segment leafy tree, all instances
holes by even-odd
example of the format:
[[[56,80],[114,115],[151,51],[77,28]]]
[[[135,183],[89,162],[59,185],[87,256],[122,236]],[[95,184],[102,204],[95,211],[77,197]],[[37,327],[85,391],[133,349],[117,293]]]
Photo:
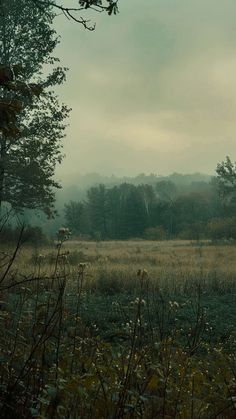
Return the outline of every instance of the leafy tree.
[[[219,190],[220,195],[224,203],[228,206],[235,209],[236,203],[236,162],[233,164],[230,159],[228,155],[225,161],[223,161],[217,165],[216,171]]]
[[[120,219],[120,238],[124,238],[141,237],[145,228],[147,227],[148,221],[148,217],[145,203],[139,189],[133,185],[128,184],[124,184],[120,186],[121,192],[121,197],[120,212],[121,210]]]
[[[141,198],[143,199],[143,203],[145,207],[147,219],[149,224],[151,223],[151,221],[153,213],[153,208],[155,207],[156,201],[156,196],[154,190],[152,186],[147,184],[142,184],[138,186],[138,190]]]
[[[177,194],[177,188],[175,184],[171,181],[167,180],[161,180],[156,183],[156,190],[159,200],[164,201],[171,203],[175,198]]]
[[[120,191],[120,187],[116,186],[112,188],[107,190],[107,229],[109,237],[110,238],[114,239],[119,238],[120,232],[120,225],[121,215],[120,200],[121,196]]]
[[[219,218],[215,218],[209,221],[207,225],[208,234],[210,238],[214,240],[229,239],[236,239],[236,219],[235,217],[231,217],[223,219]]]
[[[88,221],[87,216],[86,209],[85,205],[81,202],[77,202],[71,201],[67,204],[66,204],[64,209],[66,224],[74,234],[82,234],[88,232]]]
[[[87,195],[87,205],[88,213],[90,221],[90,233],[93,237],[95,232],[99,234],[102,239],[107,238],[107,232],[108,234],[107,227],[107,192],[104,185],[101,184],[97,187],[93,187],[88,190]]]
[[[192,193],[187,195],[181,196],[176,199],[173,205],[173,225],[174,233],[179,233],[180,231],[185,229],[191,225],[198,222],[207,222],[211,217],[209,201],[207,198],[195,193]]]
[[[167,201],[161,201],[159,198],[154,206],[153,205],[152,211],[152,215],[151,226],[156,227],[163,227],[164,229],[168,234],[168,238],[170,238],[171,237],[173,228],[172,229],[173,219],[173,213],[172,202],[170,203]]]
[[[102,184],[96,187],[91,187],[87,192],[87,199],[85,203],[77,202],[71,202],[65,206],[66,223],[75,231],[78,227],[82,233],[88,233],[94,238],[99,236],[102,239],[106,239],[111,238],[115,239],[135,237],[141,237],[150,220],[150,215],[147,210],[148,200],[151,196],[151,192],[144,185],[136,186],[125,183],[111,188],[107,188]]]
[[[60,186],[54,179],[54,172],[56,164],[61,162],[62,158],[61,147],[61,140],[64,136],[65,120],[68,114],[68,109],[64,104],[60,105],[56,96],[53,91],[54,86],[61,83],[65,80],[65,69],[57,66],[58,59],[52,56],[54,49],[58,43],[58,39],[52,25],[54,14],[51,7],[45,3],[43,12],[40,6],[33,6],[29,0],[2,0],[0,4],[0,62],[3,68],[11,69],[12,75],[6,84],[0,86],[0,97],[2,102],[19,104],[18,112],[12,116],[11,130],[1,129],[0,138],[0,184],[1,200],[9,203],[14,208],[18,210],[25,208],[38,209],[42,210],[48,215],[53,215],[54,189]],[[46,77],[43,72],[44,68],[50,69]],[[14,68],[22,69],[16,72]],[[32,89],[35,90],[32,96]]]
[[[177,188],[175,184],[171,181],[167,180],[162,180],[158,182],[157,181],[156,188],[157,195],[159,202],[159,208],[161,209],[162,215],[164,210],[164,217],[165,219],[163,224],[164,224],[166,230],[169,234],[169,238],[172,238],[173,232],[173,208],[174,200],[177,194]]]

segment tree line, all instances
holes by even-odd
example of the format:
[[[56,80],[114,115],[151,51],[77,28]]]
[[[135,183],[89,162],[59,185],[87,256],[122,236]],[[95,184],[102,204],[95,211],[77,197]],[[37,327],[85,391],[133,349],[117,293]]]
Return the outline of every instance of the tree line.
[[[173,182],[164,180],[158,182],[154,185],[144,184],[136,185],[125,183],[113,187],[109,187],[102,184],[91,187],[87,190],[87,198],[83,201],[71,201],[65,205],[64,211],[66,224],[75,236],[85,236],[96,240],[141,238],[154,239],[160,239],[183,238],[187,239],[210,238],[216,239],[227,238],[236,238],[236,226],[235,207],[220,195],[220,184],[218,178],[213,178],[211,182],[201,182],[197,185],[193,184],[187,193],[182,193]]]

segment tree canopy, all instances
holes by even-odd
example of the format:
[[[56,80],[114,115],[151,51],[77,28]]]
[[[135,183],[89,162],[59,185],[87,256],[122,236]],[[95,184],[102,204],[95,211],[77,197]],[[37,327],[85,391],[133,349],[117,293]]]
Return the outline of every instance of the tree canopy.
[[[59,41],[56,32],[52,27],[52,23],[55,16],[51,6],[45,5],[47,13],[38,6],[33,7],[29,0],[2,0],[0,6],[0,99],[3,106],[0,106],[1,116],[0,153],[0,185],[1,201],[7,202],[15,209],[29,208],[42,210],[48,215],[53,215],[54,189],[60,186],[54,179],[54,172],[56,164],[62,162],[61,140],[64,136],[65,123],[64,121],[68,114],[68,109],[64,104],[60,104],[57,97],[52,90],[54,86],[61,83],[65,80],[65,68],[58,67],[58,59],[53,57],[52,53]],[[47,72],[45,76],[45,67]]]
[[[223,161],[217,165],[217,170],[216,168],[217,175],[217,179],[219,187],[219,191],[221,196],[225,203],[235,208],[236,204],[236,161],[234,164],[231,160],[229,156],[227,156],[225,161]]]
[[[71,201],[65,205],[65,222],[75,235],[86,235],[92,238],[109,239],[129,239],[137,237],[154,238],[158,239],[180,237],[191,238],[205,237],[208,224],[214,219],[222,217],[221,209],[215,197],[217,193],[217,185],[210,182],[199,186],[198,192],[192,184],[187,191],[178,190],[175,184],[171,185],[171,182],[161,183],[162,189],[165,185],[168,191],[175,189],[175,195],[170,200],[166,198],[166,194],[160,195],[160,181],[154,185],[142,184],[136,185],[125,183],[111,187],[102,184],[90,187],[87,191],[87,198],[83,201]],[[211,230],[214,226],[221,227],[222,223],[217,221],[211,225]]]
[[[23,208],[41,209],[48,215],[53,215],[54,189],[61,186],[54,180],[55,165],[62,161],[61,140],[64,136],[65,120],[69,111],[65,105],[60,103],[53,91],[53,87],[64,82],[66,69],[58,66],[58,60],[52,54],[59,40],[52,26],[53,21],[58,12],[62,12],[67,18],[83,25],[86,29],[95,30],[95,25],[90,20],[80,16],[82,12],[86,13],[89,9],[96,12],[105,12],[109,15],[116,14],[118,10],[117,1],[107,0],[85,0],[73,1],[69,3],[50,0],[2,0],[0,4],[0,206],[3,201],[8,202],[14,208],[19,210]],[[45,77],[45,68],[49,73]],[[53,71],[48,71],[51,66]]]

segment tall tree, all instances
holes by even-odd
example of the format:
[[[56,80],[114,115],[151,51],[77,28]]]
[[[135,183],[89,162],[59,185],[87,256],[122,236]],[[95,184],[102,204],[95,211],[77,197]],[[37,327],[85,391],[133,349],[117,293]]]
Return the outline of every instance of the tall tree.
[[[113,187],[108,189],[107,190],[107,207],[106,205],[107,213],[107,224],[106,222],[109,238],[115,239],[120,237],[120,221],[121,217],[120,202],[120,187],[116,186]]]
[[[69,227],[73,234],[83,234],[88,232],[88,220],[85,203],[80,202],[70,201],[69,203],[65,205],[64,210],[66,225]]]
[[[152,185],[146,184],[142,184],[138,186],[138,188],[140,196],[143,200],[144,206],[145,206],[147,219],[149,224],[151,223],[153,209],[157,201],[155,193],[153,188]]]
[[[11,102],[16,101],[21,104],[21,109],[16,118],[16,130],[13,132],[0,131],[0,172],[1,176],[0,183],[1,201],[5,201],[18,210],[24,208],[41,209],[48,215],[52,215],[54,200],[54,188],[58,188],[59,184],[54,180],[54,172],[56,164],[61,162],[62,158],[61,147],[61,139],[63,138],[65,125],[64,120],[68,113],[68,109],[64,104],[60,105],[56,96],[53,91],[54,86],[61,83],[65,80],[65,69],[57,66],[58,59],[54,58],[52,54],[58,42],[58,38],[52,26],[54,14],[50,5],[45,4],[44,10],[39,6],[32,7],[32,3],[27,0],[1,0],[0,5],[0,62],[2,66],[13,71],[12,87],[5,85],[0,86],[0,100]],[[31,96],[32,90],[29,86],[40,86],[40,91],[35,91],[36,95]],[[21,67],[21,72],[14,73],[14,67]],[[47,68],[47,76],[44,75]]]
[[[87,192],[87,205],[90,222],[90,228],[91,228],[90,232],[92,236],[99,234],[99,236],[103,239],[107,237],[107,191],[104,185],[101,184],[97,187],[91,187]]]
[[[235,161],[234,165],[228,155],[225,161],[223,161],[217,165],[216,171],[217,175],[217,179],[219,190],[220,195],[224,203],[225,204],[235,210],[236,204],[236,163]]]
[[[141,188],[136,187],[133,185],[124,183],[120,185],[120,220],[119,224],[120,238],[124,238],[141,237],[145,228],[147,227],[148,223],[148,217],[145,203],[143,197]]]

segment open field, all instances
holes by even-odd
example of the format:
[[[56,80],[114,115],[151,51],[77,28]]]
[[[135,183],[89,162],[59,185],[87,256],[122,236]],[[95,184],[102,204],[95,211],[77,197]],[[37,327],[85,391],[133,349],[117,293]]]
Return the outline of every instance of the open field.
[[[155,241],[138,240],[136,241],[112,241],[100,242],[68,241],[63,244],[63,250],[70,252],[68,259],[71,265],[73,266],[82,261],[90,262],[95,269],[104,264],[109,269],[118,267],[123,270],[128,269],[144,268],[150,270],[153,274],[167,272],[175,274],[179,271],[183,272],[198,273],[220,272],[224,275],[236,274],[236,246],[232,245],[213,245],[208,242],[178,241],[163,241],[159,242]],[[40,254],[46,257],[45,266],[46,264],[48,255],[52,254],[56,255],[56,247],[53,245],[46,248],[30,248],[26,246],[19,251],[17,258],[17,265],[25,269],[32,269],[33,264],[32,255],[36,255]],[[0,248],[4,252],[8,252],[13,249]]]
[[[91,242],[69,241],[64,243],[61,252],[66,257],[61,259],[65,264],[66,271],[71,278],[75,275],[79,263],[87,263],[85,287],[96,289],[100,278],[104,276],[111,284],[111,289],[117,285],[115,292],[132,288],[135,282],[138,269],[147,269],[150,281],[171,292],[181,293],[191,290],[192,285],[200,283],[203,289],[213,292],[219,290],[221,294],[225,292],[233,292],[236,288],[236,245],[212,245],[207,242],[173,241],[139,241],[123,241]],[[57,252],[56,245],[50,247],[35,249],[25,247],[20,250],[16,258],[15,266],[16,270],[29,275],[36,272],[39,265],[38,257],[40,254],[40,274],[47,274],[53,271]]]
[[[67,286],[71,292],[75,291],[78,279],[78,267],[81,262],[86,264],[83,274],[83,288],[82,293],[85,305],[85,309],[80,312],[87,324],[96,324],[102,337],[113,335],[120,329],[122,316],[114,303],[127,305],[139,295],[139,279],[137,272],[144,269],[147,273],[147,280],[149,288],[155,295],[156,299],[163,298],[167,301],[175,300],[181,304],[185,301],[194,301],[200,291],[201,304],[205,311],[213,329],[212,333],[215,341],[219,341],[236,329],[236,246],[230,245],[212,245],[207,242],[175,241],[138,241],[120,241],[94,242],[68,241],[64,242],[60,252],[61,256],[58,261],[58,271],[65,273],[67,280]],[[13,271],[15,279],[20,274],[20,281],[23,274],[26,278],[37,277],[50,277],[54,275],[57,250],[55,244],[50,247],[35,249],[24,247],[20,250],[16,258]],[[189,307],[183,306],[179,317],[181,323],[190,316]]]
[[[114,318],[120,329],[119,315],[113,309],[112,302],[117,301],[126,303],[139,294],[139,279],[137,275],[138,270],[147,270],[149,287],[155,289],[155,298],[159,299],[160,295],[169,301],[177,300],[180,304],[189,299],[195,300],[196,293],[200,290],[201,303],[213,328],[212,333],[216,340],[225,339],[232,331],[236,331],[236,246],[216,245],[186,241],[165,241],[161,242],[145,241],[135,241],[117,242],[101,242],[97,243],[91,242],[71,242],[65,243],[65,249],[69,251],[73,262],[73,256],[76,261],[76,251],[83,262],[87,262],[88,266],[85,271],[84,287],[89,293],[87,297],[87,304],[88,310],[86,315],[88,322],[95,323],[101,325],[100,333],[106,332],[109,336],[110,328],[114,328]],[[191,310],[184,306],[181,311],[181,321],[191,315]],[[111,308],[106,311],[107,304]]]
[[[213,245],[207,242],[170,241],[162,242],[140,241],[94,242],[62,241],[57,244],[43,248],[21,247],[11,265],[12,249],[1,249],[1,298],[0,325],[3,332],[0,340],[1,350],[1,407],[5,413],[14,410],[16,406],[22,417],[55,418],[91,418],[157,418],[235,418],[236,326],[236,245]]]

